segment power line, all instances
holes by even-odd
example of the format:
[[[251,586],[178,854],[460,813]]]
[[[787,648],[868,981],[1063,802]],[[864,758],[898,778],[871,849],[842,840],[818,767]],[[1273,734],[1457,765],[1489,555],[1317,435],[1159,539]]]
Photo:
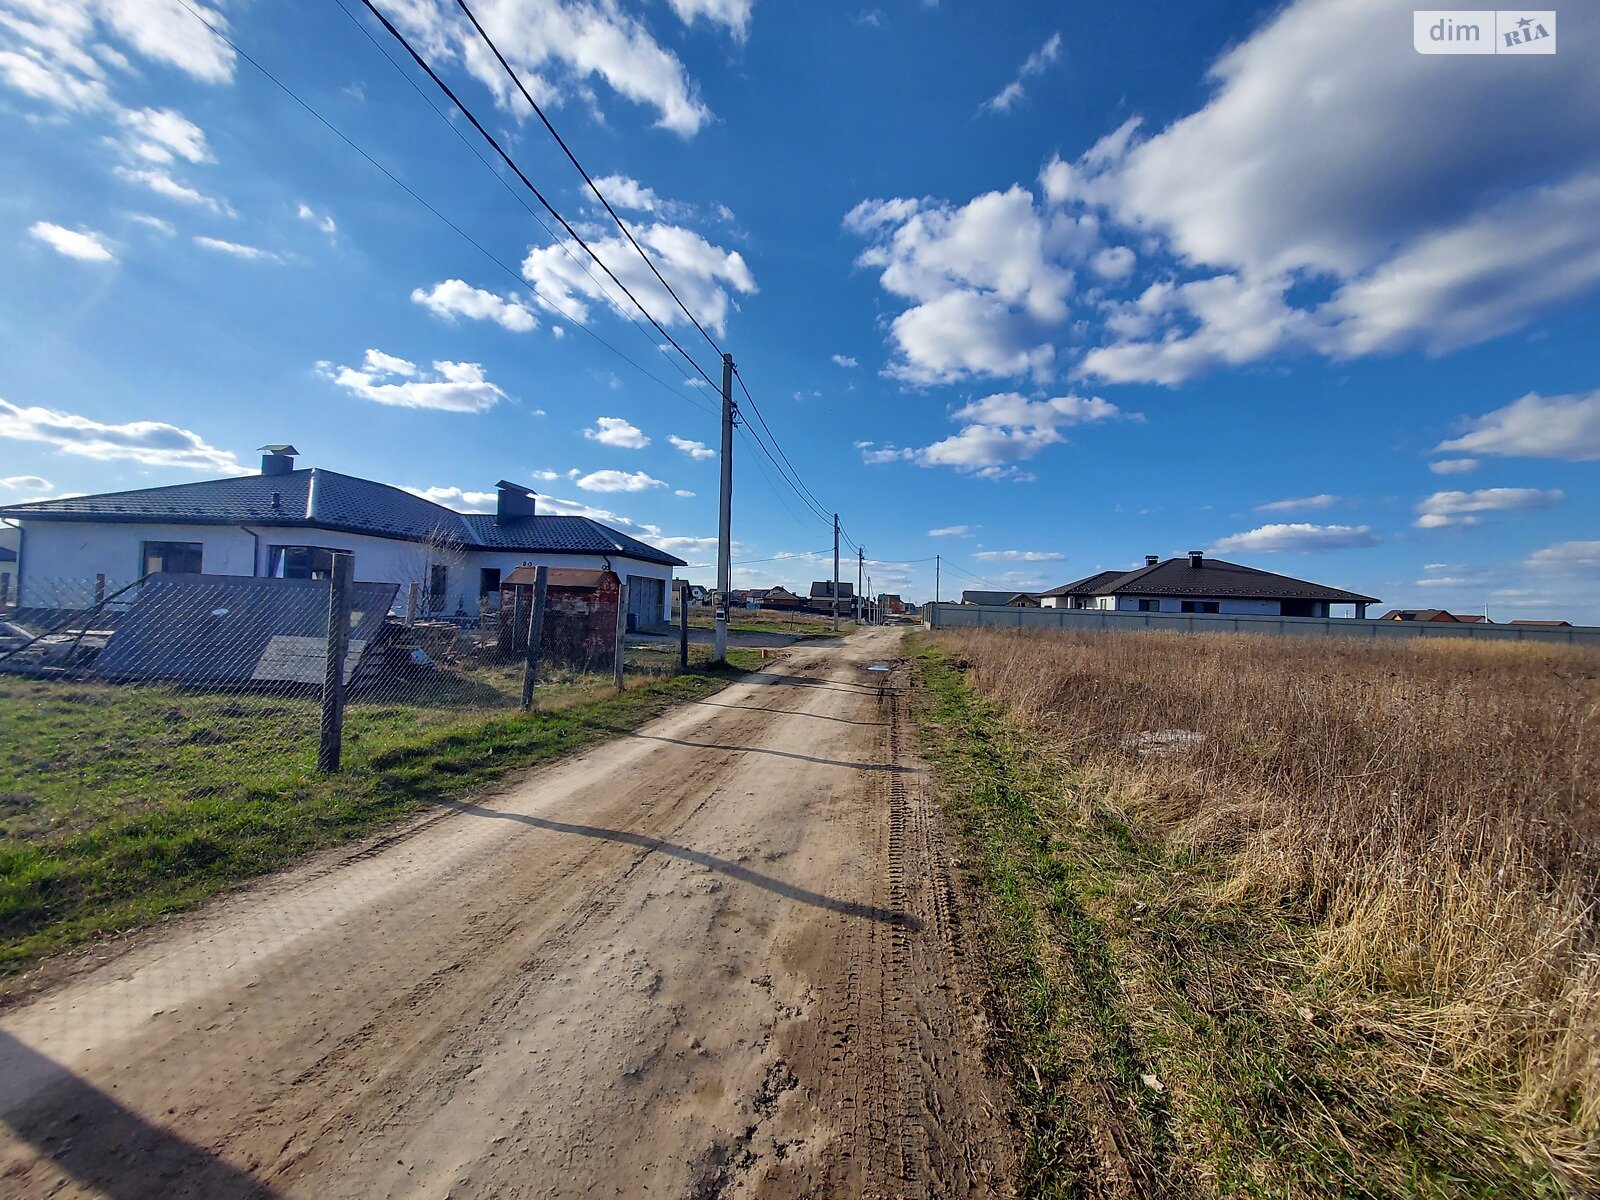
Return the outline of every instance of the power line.
[[[716,387],[716,383],[638,299],[627,286],[550,202],[510,155],[405,36],[377,7],[373,0],[362,0],[363,4],[406,51],[419,68],[423,70],[494,150],[530,192],[571,237],[605,272],[649,322],[678,352],[709,385]]]
[[[457,5],[465,15],[543,124],[627,239],[682,311],[720,358],[723,353],[722,349],[706,330],[660,271],[626,224],[600,191],[592,178],[555,128],[540,105],[533,98],[517,73],[483,27],[465,0],[456,0]]]
[[[187,12],[348,147],[474,248],[490,262],[520,285],[525,282],[517,272],[458,225],[387,167],[376,159],[228,36],[216,28],[185,0],[177,0]],[[686,395],[650,371],[558,305],[546,300],[554,310],[620,359],[679,398],[704,411],[709,411],[704,405]]]
[[[618,300],[603,279],[597,276],[589,263],[574,254],[568,242],[559,238],[525,197],[510,184],[485,156],[483,152],[433,100],[346,5],[345,0],[334,0],[340,11],[384,58],[396,72],[462,144],[470,151],[501,186],[533,219],[544,232],[551,244],[559,247],[574,265],[583,271],[607,299],[649,342],[674,368],[679,364]],[[570,320],[575,320],[550,299],[541,295],[540,299]],[[715,416],[715,410],[695,401],[690,401],[703,411]],[[525,281],[518,275],[519,284]],[[680,392],[680,398],[689,399]]]

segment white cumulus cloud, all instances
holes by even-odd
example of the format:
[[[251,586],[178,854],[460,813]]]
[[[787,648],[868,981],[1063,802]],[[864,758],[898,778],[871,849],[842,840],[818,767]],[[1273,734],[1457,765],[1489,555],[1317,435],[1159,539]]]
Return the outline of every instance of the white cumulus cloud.
[[[434,361],[431,373],[406,360],[369,348],[360,367],[340,366],[327,362],[318,363],[318,370],[322,376],[355,396],[389,406],[471,413],[484,412],[508,398],[505,392],[488,380],[481,364],[465,362]]]
[[[1429,529],[1473,526],[1480,523],[1483,514],[1498,512],[1522,513],[1549,507],[1566,499],[1563,491],[1521,487],[1503,487],[1469,491],[1452,490],[1435,492],[1418,503],[1417,508],[1419,515],[1413,524],[1418,528]]]
[[[498,294],[474,287],[459,279],[447,279],[436,284],[430,289],[416,288],[411,294],[412,301],[424,306],[441,318],[452,321],[462,317],[474,320],[489,320],[512,332],[527,332],[536,328],[539,322],[532,310],[515,296]]]
[[[1380,538],[1369,526],[1319,525],[1308,523],[1280,523],[1265,525],[1220,539],[1211,546],[1210,552],[1218,555],[1238,552],[1249,553],[1292,553],[1332,551],[1368,547],[1378,544]]]
[[[674,447],[694,460],[705,460],[716,457],[716,452],[701,442],[694,440],[682,438],[676,435],[669,435],[668,442]]]
[[[115,255],[103,240],[104,235],[91,230],[73,230],[47,221],[37,221],[28,229],[30,235],[48,245],[59,254],[82,261],[107,262],[115,260]]]
[[[161,421],[138,421],[116,424],[42,407],[22,407],[0,399],[0,438],[48,444],[59,452],[102,461],[129,461],[148,466],[209,471],[226,474],[240,474],[245,472],[233,454],[210,445],[198,434]]]
[[[601,417],[596,420],[594,427],[583,431],[583,436],[587,439],[613,448],[632,449],[643,449],[650,445],[651,439],[640,429],[621,417]]]
[[[610,493],[621,492],[640,492],[667,486],[665,482],[655,478],[643,471],[629,472],[607,469],[580,476],[576,481],[577,486],[587,491]]]
[[[1600,389],[1586,393],[1546,397],[1530,393],[1497,410],[1466,422],[1463,435],[1438,444],[1435,453],[1532,457],[1576,462],[1600,460]]]

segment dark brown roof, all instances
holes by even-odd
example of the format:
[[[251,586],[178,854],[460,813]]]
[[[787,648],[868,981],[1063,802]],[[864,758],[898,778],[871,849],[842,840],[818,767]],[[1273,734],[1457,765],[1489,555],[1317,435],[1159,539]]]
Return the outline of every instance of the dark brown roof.
[[[1123,574],[1096,586],[1094,595],[1134,595],[1245,599],[1285,599],[1323,601],[1334,603],[1379,603],[1376,598],[1208,557],[1202,558],[1198,567],[1186,557],[1170,559]]]
[[[1519,626],[1556,628],[1571,627],[1571,623],[1564,620],[1544,620],[1516,619],[1508,623],[1512,625]]]
[[[1426,622],[1432,621],[1443,622],[1455,622],[1463,620],[1445,610],[1431,609],[1419,609],[1415,610],[1401,609],[1395,609],[1385,614],[1381,619],[1386,620],[1406,620]]]
[[[1102,594],[1104,585],[1127,574],[1127,572],[1113,570],[1100,572],[1085,578],[1071,582],[1038,594],[1042,597],[1047,596],[1093,595]]]

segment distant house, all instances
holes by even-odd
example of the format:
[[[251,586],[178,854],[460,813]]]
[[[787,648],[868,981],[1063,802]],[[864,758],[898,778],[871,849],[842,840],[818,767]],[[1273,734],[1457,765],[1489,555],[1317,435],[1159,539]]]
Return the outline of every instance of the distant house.
[[[811,582],[809,597],[812,601],[822,600],[832,601],[834,584],[831,580]],[[841,601],[854,600],[854,585],[841,580],[838,584],[838,597]]]
[[[878,596],[878,605],[883,612],[888,615],[902,615],[905,611],[905,604],[899,594],[884,593]]]
[[[1516,619],[1508,623],[1513,626],[1551,628],[1572,628],[1571,622],[1563,620],[1546,620]]]
[[[1386,613],[1379,619],[1387,621],[1403,621],[1449,623],[1461,623],[1464,619],[1445,610],[1433,609],[1396,609]]]
[[[1040,607],[1038,599],[1030,593],[1021,593],[1010,590],[979,590],[970,589],[962,591],[960,603],[970,605],[1021,607]]]
[[[296,469],[294,446],[264,446],[260,474],[0,507],[0,517],[21,525],[17,586],[22,603],[52,604],[52,586],[104,577],[110,589],[162,572],[313,580],[328,577],[335,552],[352,553],[356,580],[400,584],[402,603],[414,584],[426,613],[471,618],[498,604],[503,577],[521,565],[612,571],[629,587],[629,615],[639,627],[657,625],[666,618],[666,589],[673,570],[686,562],[590,518],[539,513],[533,490],[501,480],[494,513],[462,514],[396,487],[319,468]]]
[[[761,607],[768,609],[789,610],[798,609],[804,602],[803,598],[781,585],[766,590],[761,601]]]
[[[1147,556],[1144,566],[1128,572],[1101,572],[1042,593],[1039,603],[1046,607],[1118,611],[1318,617],[1327,617],[1332,604],[1354,604],[1357,617],[1364,617],[1367,605],[1378,603],[1376,598],[1208,557],[1198,550],[1184,557],[1162,560],[1156,555]]]

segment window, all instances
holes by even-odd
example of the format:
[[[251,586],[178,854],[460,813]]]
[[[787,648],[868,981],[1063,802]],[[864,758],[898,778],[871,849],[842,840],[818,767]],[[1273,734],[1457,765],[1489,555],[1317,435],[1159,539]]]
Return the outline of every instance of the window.
[[[153,541],[142,543],[143,575],[172,573],[177,574],[198,574],[202,572],[202,543]]]
[[[448,589],[448,566],[441,564],[432,564],[429,568],[428,594],[427,598],[429,611],[438,612],[444,610]]]
[[[1220,603],[1215,601],[1182,601],[1181,606],[1182,613],[1216,614],[1220,612]]]
[[[1161,604],[1159,599],[1140,599],[1138,602],[1138,610],[1142,612],[1159,612],[1161,609]]]
[[[502,576],[501,568],[480,568],[480,585],[479,592],[480,596],[495,595],[500,591]]]
[[[269,577],[291,579],[324,580],[331,578],[334,554],[350,552],[318,547],[295,546],[269,546]]]

